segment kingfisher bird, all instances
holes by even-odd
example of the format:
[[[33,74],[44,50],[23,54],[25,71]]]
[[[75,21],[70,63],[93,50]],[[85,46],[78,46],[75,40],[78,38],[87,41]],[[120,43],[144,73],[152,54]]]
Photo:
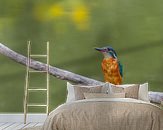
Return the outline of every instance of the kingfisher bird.
[[[116,85],[122,84],[123,70],[123,68],[120,62],[117,57],[117,54],[113,48],[109,46],[105,47],[99,48],[95,48],[96,50],[100,52],[104,55],[104,59],[103,59],[102,63],[101,63],[104,76],[105,82],[109,82]]]

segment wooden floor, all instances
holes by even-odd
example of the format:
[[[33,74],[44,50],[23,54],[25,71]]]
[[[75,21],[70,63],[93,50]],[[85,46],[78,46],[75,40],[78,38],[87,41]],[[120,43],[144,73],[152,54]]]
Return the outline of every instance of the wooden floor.
[[[9,123],[0,123],[0,130],[17,130],[26,128],[31,127],[41,126],[44,124],[42,123],[31,123],[23,124],[25,123],[20,123],[14,122],[16,123],[7,122]]]
[[[43,125],[44,122],[47,116],[46,114],[28,114],[27,117],[27,122],[25,125],[23,121],[24,121],[24,115],[22,114],[0,114],[0,130],[17,130],[30,127],[34,127]]]

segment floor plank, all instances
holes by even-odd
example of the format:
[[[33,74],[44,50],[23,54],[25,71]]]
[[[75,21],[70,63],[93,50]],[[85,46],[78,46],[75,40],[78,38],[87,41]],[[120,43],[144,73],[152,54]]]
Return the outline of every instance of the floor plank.
[[[21,123],[21,124],[14,128],[14,130],[17,130],[22,129],[30,123],[24,124],[25,123]]]
[[[22,123],[15,123],[10,126],[4,129],[5,130],[13,130]]]
[[[14,123],[13,122],[11,123],[0,123],[0,130],[17,130],[31,127],[42,126],[43,124],[44,123],[40,123],[39,121],[39,123],[33,122],[35,123],[26,123],[28,124],[20,123],[16,123],[18,122]]]
[[[36,123],[29,123],[28,125],[23,128],[33,127],[38,124]]]
[[[0,113],[0,122],[11,122],[15,123],[16,122],[22,122],[23,124],[24,120],[24,114],[20,113]],[[27,116],[27,123],[32,122],[44,122],[47,116],[47,114],[37,113],[29,113]]]
[[[4,122],[0,122],[0,127],[5,124]]]
[[[36,113],[28,114],[28,119],[26,124],[24,124],[24,114],[20,113],[15,114],[11,113],[12,114],[8,113],[0,113],[0,130],[19,130],[25,128],[40,126],[42,126],[43,125],[45,120],[47,116],[46,114],[40,114]]]
[[[0,127],[0,130],[4,130],[5,129],[15,123],[6,123]]]
[[[38,123],[34,126],[43,126],[44,123]]]

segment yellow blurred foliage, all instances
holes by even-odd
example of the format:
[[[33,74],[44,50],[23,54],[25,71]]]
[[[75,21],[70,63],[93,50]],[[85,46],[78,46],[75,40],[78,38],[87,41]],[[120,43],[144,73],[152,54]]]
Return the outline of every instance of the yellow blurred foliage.
[[[49,16],[54,17],[60,17],[64,14],[64,10],[62,6],[58,4],[55,4],[51,6],[48,11]]]
[[[49,21],[53,20],[57,18],[63,18],[59,20],[63,20],[67,21],[66,20],[65,18],[69,17],[71,21],[72,20],[75,26],[80,30],[84,30],[88,29],[89,25],[89,21],[90,17],[88,7],[86,7],[86,6],[82,4],[83,5],[76,5],[72,7],[68,10],[65,9],[65,6],[59,4],[55,4],[51,5],[40,5],[36,7],[34,12],[37,19],[41,21]]]
[[[88,8],[85,7],[87,6],[79,5],[81,6],[76,6],[73,11],[72,14],[72,19],[79,29],[87,29],[89,24],[89,13]]]

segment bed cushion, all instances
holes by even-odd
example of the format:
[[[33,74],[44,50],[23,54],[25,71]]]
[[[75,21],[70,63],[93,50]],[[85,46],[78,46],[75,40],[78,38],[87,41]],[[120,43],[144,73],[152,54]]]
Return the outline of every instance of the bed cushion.
[[[68,82],[67,83],[67,97],[66,102],[71,102],[75,101],[75,96],[74,91],[73,84],[72,84]]]
[[[67,91],[68,95],[67,93],[67,98],[66,102],[72,102],[77,100],[84,99],[84,92],[88,92],[101,93],[111,93],[111,90],[109,89],[110,87],[109,83],[105,83],[101,85],[90,86],[78,85],[74,85],[68,82],[67,83]]]
[[[125,93],[115,93],[111,94],[99,93],[84,93],[84,97],[87,99],[96,98],[125,98]]]
[[[85,99],[84,94],[85,93],[101,93],[102,87],[103,86],[88,86],[90,87],[86,86],[74,86],[75,99],[78,100],[80,100]]]
[[[139,84],[138,98],[140,100],[147,101],[145,102],[150,102],[148,94],[148,83],[143,83],[145,84]],[[131,86],[135,85],[137,84],[130,84],[116,85],[109,83],[111,87],[110,88],[113,86],[125,88],[127,88]],[[121,88],[117,88],[117,91],[120,92],[122,91]]]
[[[149,102],[148,91],[148,83],[140,84],[139,87],[138,92],[138,96],[137,93],[137,87],[135,88],[131,87],[133,86],[137,86],[137,84],[128,84],[118,85],[114,85],[110,83],[104,83],[102,86],[101,93],[112,93],[112,91],[115,92],[115,91],[118,92],[124,92],[124,88],[126,88],[125,91],[128,91],[126,95],[126,97],[129,97],[134,98],[148,102]],[[67,92],[68,90],[67,98],[66,102],[71,102],[76,100],[75,98],[74,85],[72,84],[68,82],[67,83]],[[112,90],[112,88],[111,90],[112,86],[117,87],[119,87],[115,89],[117,90]],[[75,85],[76,86],[82,86],[80,85]],[[85,87],[89,87],[91,86],[87,86]]]
[[[148,90],[148,83],[142,83],[144,84],[139,84],[139,90],[138,95],[138,99],[141,100],[148,102],[151,102],[149,101]],[[136,85],[134,84],[124,84],[122,85],[116,85],[119,87],[127,87],[132,85]]]
[[[148,102],[151,102],[149,101],[148,90],[148,83],[143,83],[145,84],[140,84],[139,90],[139,94],[138,99],[141,100]]]
[[[139,90],[138,95],[138,99],[146,102],[151,102],[149,101],[148,90],[148,83],[143,83],[145,84],[139,84]],[[123,85],[117,85],[120,87],[127,87],[135,84],[125,84]]]
[[[110,84],[112,88],[112,92],[115,93],[125,93],[125,97],[127,98],[131,98],[138,99],[139,93],[139,85],[138,84],[130,85],[126,86],[128,85],[116,85]]]

